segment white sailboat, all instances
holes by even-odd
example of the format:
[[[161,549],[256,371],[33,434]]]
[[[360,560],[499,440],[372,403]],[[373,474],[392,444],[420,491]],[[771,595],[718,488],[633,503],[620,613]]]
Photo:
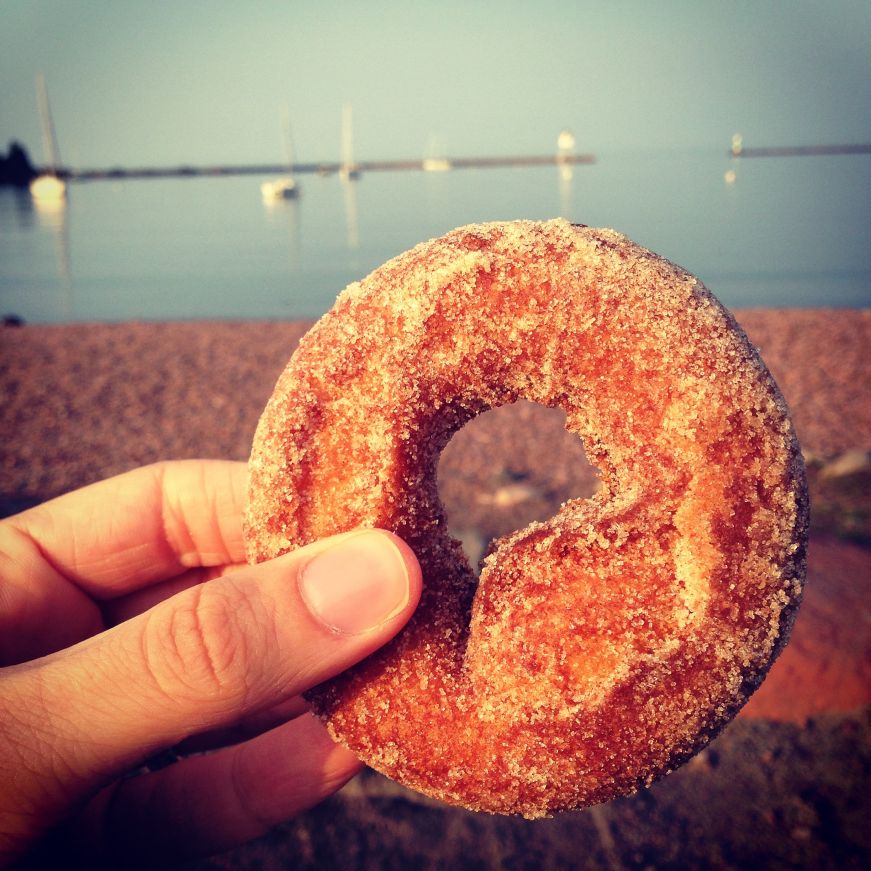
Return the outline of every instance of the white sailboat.
[[[261,184],[261,193],[264,200],[268,202],[272,202],[287,199],[291,199],[299,196],[300,189],[296,181],[291,177],[284,177],[266,181]]]
[[[29,187],[32,197],[37,204],[56,207],[65,203],[66,191],[66,183],[56,174],[60,163],[59,153],[44,75],[40,73],[36,79],[37,98],[41,122],[44,154],[47,161],[46,171],[32,180]]]
[[[422,169],[427,172],[444,172],[452,170],[452,166],[449,160],[444,158],[439,158],[425,157],[422,161]]]
[[[267,204],[298,197],[301,189],[292,175],[289,175],[266,181],[261,184],[261,195]],[[293,146],[290,125],[289,109],[285,109],[282,115],[282,125],[284,142],[285,160],[289,172],[292,172],[294,161]]]
[[[443,172],[450,171],[453,167],[450,160],[444,157],[440,156],[444,152],[444,148],[438,136],[431,134],[428,139],[421,165],[421,169],[426,172]]]
[[[49,204],[52,203],[60,204],[65,201],[66,193],[66,185],[63,180],[52,174],[42,174],[31,181],[29,187],[31,195],[36,202]]]
[[[360,170],[353,157],[353,124],[352,107],[350,103],[344,103],[342,109],[342,162],[339,175],[346,181],[358,179],[360,175]]]

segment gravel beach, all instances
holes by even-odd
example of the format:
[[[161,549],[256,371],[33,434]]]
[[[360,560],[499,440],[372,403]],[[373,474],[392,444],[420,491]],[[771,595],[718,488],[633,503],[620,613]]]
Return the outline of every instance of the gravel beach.
[[[813,508],[808,590],[790,643],[763,686],[738,718],[710,748],[674,774],[638,795],[590,810],[536,822],[483,816],[441,806],[368,772],[324,804],[249,846],[190,866],[201,868],[602,868],[862,868],[871,863],[871,595],[871,310],[751,310],[735,312],[787,398],[808,465]],[[309,324],[300,322],[173,322],[4,327],[0,329],[0,508],[7,514],[87,483],[157,459],[199,457],[246,459],[256,423],[275,380]],[[565,432],[561,413],[520,402],[482,416],[458,434],[443,454],[439,481],[452,529],[474,556],[491,538],[552,513],[565,498],[593,493],[597,481],[578,440]]]

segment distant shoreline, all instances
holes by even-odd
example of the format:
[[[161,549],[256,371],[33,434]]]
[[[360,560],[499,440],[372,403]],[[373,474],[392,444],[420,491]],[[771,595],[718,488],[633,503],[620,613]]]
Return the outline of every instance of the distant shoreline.
[[[548,165],[563,166],[588,165],[596,162],[593,154],[568,155],[535,155],[435,158],[370,161],[356,161],[350,165],[337,161],[283,164],[210,165],[206,166],[185,165],[166,167],[116,167],[105,169],[84,169],[58,168],[56,175],[70,181],[92,181],[128,179],[211,177],[246,175],[315,174],[328,176],[338,174],[352,177],[359,174],[373,172],[414,171],[437,172],[477,168],[498,168],[544,166]]]

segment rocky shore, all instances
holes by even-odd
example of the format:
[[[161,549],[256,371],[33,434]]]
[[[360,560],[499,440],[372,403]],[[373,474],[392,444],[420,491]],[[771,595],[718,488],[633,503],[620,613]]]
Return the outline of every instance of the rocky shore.
[[[595,809],[533,823],[472,814],[433,803],[369,773],[329,801],[254,844],[195,865],[201,868],[602,868],[861,868],[871,862],[871,707],[871,354],[871,310],[744,310],[736,314],[768,364],[789,403],[808,464],[812,501],[812,534],[808,588],[791,643],[745,711],[707,751],[648,791]],[[158,459],[203,456],[246,459],[257,419],[277,377],[308,323],[194,323],[0,327],[0,507],[6,514],[97,479]],[[481,550],[490,538],[552,513],[566,497],[592,494],[597,480],[577,439],[565,433],[560,413],[520,403],[482,416],[459,433],[441,458],[440,485],[452,528],[472,554]]]

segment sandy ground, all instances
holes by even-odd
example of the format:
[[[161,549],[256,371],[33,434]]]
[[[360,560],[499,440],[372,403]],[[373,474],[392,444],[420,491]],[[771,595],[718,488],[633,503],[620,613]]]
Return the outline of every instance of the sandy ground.
[[[789,646],[745,711],[709,749],[679,771],[636,796],[593,809],[535,823],[473,814],[432,803],[372,773],[358,779],[334,798],[254,844],[198,864],[202,868],[681,868],[861,868],[871,863],[871,743],[871,478],[866,457],[871,445],[871,311],[746,310],[737,315],[765,359],[787,398],[809,466],[813,519],[808,590]],[[308,324],[248,322],[90,325],[0,328],[0,507],[6,514],[89,482],[157,459],[203,456],[245,459],[259,414],[277,376]],[[440,468],[440,485],[452,528],[474,554],[491,538],[552,512],[564,498],[592,493],[597,481],[578,441],[563,430],[560,413],[523,403],[484,415],[464,429],[445,450]]]

